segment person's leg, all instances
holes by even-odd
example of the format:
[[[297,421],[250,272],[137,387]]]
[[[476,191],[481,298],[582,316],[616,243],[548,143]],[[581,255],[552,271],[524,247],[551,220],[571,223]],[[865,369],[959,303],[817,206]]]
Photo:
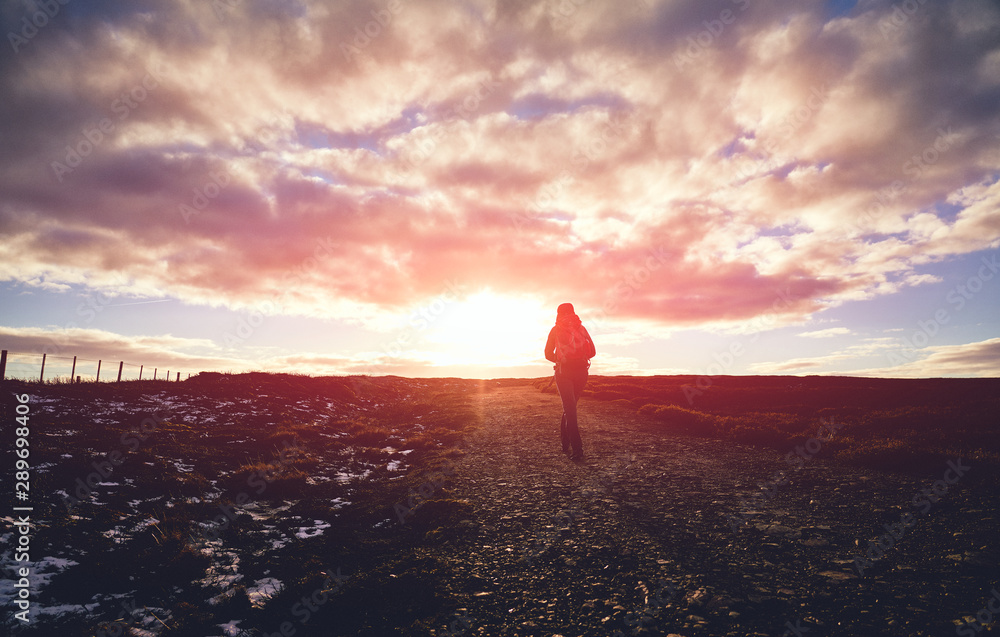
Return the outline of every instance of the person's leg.
[[[575,453],[581,449],[577,427],[577,415],[576,406],[578,398],[575,391],[575,383],[572,374],[558,373],[555,376],[556,385],[563,403],[563,429],[567,435],[564,439],[564,449],[566,439],[573,447]]]
[[[573,410],[574,417],[572,430],[570,432],[570,439],[573,449],[573,456],[582,456],[582,442],[579,430],[579,426],[577,404],[585,386],[588,378],[588,372],[585,367],[581,370],[574,372],[572,376],[574,401]]]
[[[560,435],[562,448],[562,452],[566,453],[569,449],[570,442],[566,426],[566,415],[564,411],[561,419],[560,430]]]

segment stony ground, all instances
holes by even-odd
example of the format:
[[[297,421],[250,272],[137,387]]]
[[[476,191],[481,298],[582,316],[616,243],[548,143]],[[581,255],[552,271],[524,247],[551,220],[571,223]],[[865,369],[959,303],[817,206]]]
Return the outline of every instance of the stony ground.
[[[1000,573],[995,492],[975,480],[975,467],[934,502],[915,508],[912,498],[933,485],[934,478],[888,474],[826,465],[820,456],[792,469],[776,452],[703,439],[667,436],[613,403],[583,400],[581,422],[587,458],[576,464],[561,453],[557,433],[558,397],[527,387],[506,387],[476,397],[484,424],[468,437],[454,479],[455,496],[469,499],[477,513],[467,537],[443,547],[465,589],[466,634],[499,635],[912,635],[946,635],[984,606]],[[858,572],[854,561],[906,512],[915,515],[911,528],[896,526],[900,539],[882,540],[886,552]],[[726,521],[733,513],[743,513],[744,527]],[[770,483],[768,499],[753,496]],[[784,484],[775,476],[784,469],[790,479]]]
[[[920,636],[988,634],[993,615],[985,608],[994,588],[1000,590],[996,478],[974,463],[950,486],[941,481],[949,465],[919,475],[831,464],[822,452],[793,466],[780,451],[673,433],[665,422],[638,415],[634,403],[585,398],[580,402],[585,461],[574,463],[561,453],[558,436],[559,398],[527,381],[323,379],[253,375],[146,386],[17,386],[32,394],[33,521],[32,554],[37,559],[34,603],[41,613],[24,637],[102,635],[259,637],[269,635],[369,637],[442,635],[604,637],[624,635],[723,636]],[[59,496],[110,451],[128,449],[119,437],[152,410],[165,419],[113,475],[70,513]],[[254,493],[217,540],[193,549],[191,539],[242,490]],[[13,595],[11,526],[0,534],[0,599]],[[280,466],[279,476],[261,494],[248,488],[247,471]],[[431,498],[402,521],[397,508],[422,489]],[[302,453],[286,466],[274,456],[285,440],[297,440]],[[5,603],[3,629],[19,629]],[[306,614],[299,601],[311,595],[318,605]],[[4,398],[3,423],[12,422],[9,396]]]

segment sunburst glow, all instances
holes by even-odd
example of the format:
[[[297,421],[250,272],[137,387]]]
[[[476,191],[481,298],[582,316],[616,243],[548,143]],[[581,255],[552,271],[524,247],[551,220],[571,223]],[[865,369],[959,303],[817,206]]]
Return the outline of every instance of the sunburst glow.
[[[497,295],[487,289],[454,303],[431,327],[426,340],[442,346],[443,350],[436,362],[442,364],[492,366],[526,364],[543,360],[544,343],[555,316],[554,308],[546,308],[536,299]]]

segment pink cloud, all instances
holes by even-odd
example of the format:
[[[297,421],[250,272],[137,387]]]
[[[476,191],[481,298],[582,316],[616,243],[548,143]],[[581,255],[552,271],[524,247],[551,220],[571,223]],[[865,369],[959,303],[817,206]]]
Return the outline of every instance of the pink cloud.
[[[57,27],[3,69],[0,189],[1,277],[7,280],[88,281],[100,273],[127,272],[134,285],[193,303],[243,307],[281,296],[286,311],[349,318],[362,306],[373,312],[396,310],[435,295],[448,279],[547,299],[568,298],[622,320],[651,320],[667,326],[737,323],[772,313],[792,322],[843,302],[920,284],[917,268],[925,262],[999,245],[995,145],[984,133],[1000,123],[989,101],[999,80],[985,63],[994,46],[981,34],[957,39],[955,31],[970,28],[943,4],[928,4],[903,32],[879,30],[890,8],[862,8],[833,22],[824,22],[817,4],[794,8],[736,3],[657,3],[620,10],[592,3],[560,19],[521,5],[472,4],[467,11],[406,2],[375,35],[357,39],[384,3],[303,3],[299,13],[243,3],[218,15],[205,6],[172,5],[146,16],[128,10]],[[57,175],[52,162],[67,163],[66,145],[80,152],[103,118],[114,124],[69,173]],[[734,11],[734,22],[700,49],[689,44],[724,7]],[[936,212],[934,204],[948,200],[961,209],[956,218]],[[995,24],[997,11],[984,4],[980,21]],[[123,111],[122,94],[137,96]]]

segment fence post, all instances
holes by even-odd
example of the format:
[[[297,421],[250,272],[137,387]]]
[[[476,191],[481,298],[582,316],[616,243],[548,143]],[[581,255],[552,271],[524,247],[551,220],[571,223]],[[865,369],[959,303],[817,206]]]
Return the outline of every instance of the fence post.
[[[154,375],[153,380],[155,381],[157,377],[157,374],[158,368],[154,368]]]
[[[141,382],[142,377],[143,365],[140,365],[139,379]]]
[[[41,364],[40,380],[39,381],[40,383],[43,382],[44,376],[44,371],[47,353],[43,353],[43,356]]]
[[[180,372],[177,372],[176,377],[176,382],[179,382],[180,380]]]
[[[95,382],[99,382],[99,378],[101,366],[101,362],[100,358],[98,361],[97,372]]]
[[[72,366],[70,378],[70,382],[72,385],[73,378],[75,375],[75,369],[77,360],[77,356],[74,356]]]
[[[5,380],[5,371],[8,351],[3,349],[0,353],[0,381]]]

